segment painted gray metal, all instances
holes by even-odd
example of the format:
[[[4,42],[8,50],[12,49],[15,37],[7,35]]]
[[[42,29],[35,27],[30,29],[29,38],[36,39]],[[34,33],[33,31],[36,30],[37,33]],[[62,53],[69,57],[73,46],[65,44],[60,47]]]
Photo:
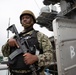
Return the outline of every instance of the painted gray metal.
[[[56,52],[57,61],[58,71],[58,75],[76,75],[76,21],[74,20],[68,19],[56,18],[53,22],[54,37],[55,38]]]

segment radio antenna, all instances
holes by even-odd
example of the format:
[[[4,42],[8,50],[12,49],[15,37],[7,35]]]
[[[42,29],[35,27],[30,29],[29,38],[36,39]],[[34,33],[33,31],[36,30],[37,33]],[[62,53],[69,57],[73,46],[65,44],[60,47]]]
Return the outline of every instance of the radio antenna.
[[[8,26],[9,28],[10,25],[10,19],[9,17]],[[9,38],[9,31],[7,31],[7,38]]]

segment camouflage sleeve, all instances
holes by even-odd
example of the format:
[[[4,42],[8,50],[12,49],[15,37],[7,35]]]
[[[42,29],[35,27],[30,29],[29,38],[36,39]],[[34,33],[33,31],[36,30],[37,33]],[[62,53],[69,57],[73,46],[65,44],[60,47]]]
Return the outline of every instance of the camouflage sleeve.
[[[10,53],[10,47],[7,42],[2,46],[1,50],[4,57],[8,57]]]
[[[43,66],[50,65],[50,64],[53,59],[52,46],[50,41],[48,37],[45,35],[39,32],[38,33],[37,38],[38,36],[39,45],[43,51],[43,54],[39,54],[38,57],[38,61],[39,59],[38,64],[39,66]]]

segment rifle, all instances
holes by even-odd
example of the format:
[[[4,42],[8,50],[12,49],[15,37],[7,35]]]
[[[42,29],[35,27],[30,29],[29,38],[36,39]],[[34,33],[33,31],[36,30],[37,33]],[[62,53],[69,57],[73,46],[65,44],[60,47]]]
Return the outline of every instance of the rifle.
[[[20,37],[16,28],[14,24],[12,25],[6,29],[12,31],[13,34],[14,32],[17,39],[17,42],[19,46],[19,48],[14,51],[14,52],[9,55],[9,58],[12,60],[18,55],[22,53],[27,53],[27,51],[31,52],[30,47],[28,50],[25,44],[25,40],[27,44],[27,40],[25,39],[20,39]],[[35,69],[34,64],[30,65],[29,66],[30,70],[31,68],[32,74],[33,75],[37,75],[36,71],[36,67]]]

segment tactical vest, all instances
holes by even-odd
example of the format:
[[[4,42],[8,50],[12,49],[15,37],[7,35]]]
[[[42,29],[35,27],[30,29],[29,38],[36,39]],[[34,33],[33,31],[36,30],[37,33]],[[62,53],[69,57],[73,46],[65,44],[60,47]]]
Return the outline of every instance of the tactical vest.
[[[23,53],[22,53],[17,56],[11,61],[9,59],[9,68],[12,70],[29,70],[29,65],[26,65],[24,62],[24,60]],[[36,48],[40,51],[38,52],[43,53],[43,51],[44,50],[40,49],[37,37],[37,32],[39,31],[34,31],[31,35],[27,35],[23,36],[23,35],[21,36],[25,39],[27,39],[28,44],[31,50],[31,53],[34,54],[35,54],[35,51],[34,46],[36,46]],[[12,48],[11,46],[11,52],[10,53],[14,52],[13,51],[17,49],[16,47]],[[35,64],[35,67],[39,67],[37,65],[37,61]],[[27,46],[27,48],[28,48],[28,47]]]

